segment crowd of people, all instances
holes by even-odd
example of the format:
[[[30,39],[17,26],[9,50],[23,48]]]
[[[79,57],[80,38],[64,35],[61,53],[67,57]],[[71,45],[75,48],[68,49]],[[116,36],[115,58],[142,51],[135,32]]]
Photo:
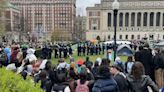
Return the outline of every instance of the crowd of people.
[[[54,65],[52,63],[50,57],[46,58],[49,54],[45,48],[41,51],[45,54],[40,58],[35,57],[35,49],[31,47],[20,47],[19,45],[15,45],[12,47],[6,46],[0,48],[0,66],[6,66],[6,70],[11,70],[22,76],[25,80],[27,76],[31,76],[31,77],[35,83],[41,82],[41,88],[47,92],[149,92],[150,89],[154,92],[158,92],[162,87],[162,81],[164,81],[164,50],[156,49],[152,51],[149,47],[147,43],[143,46],[139,46],[139,50],[135,54],[134,56],[128,56],[127,61],[124,63],[118,55],[113,65],[109,59],[97,57],[96,61],[91,61],[88,55],[85,60],[79,58],[76,62],[75,60],[70,60],[70,62],[66,62],[65,59],[59,56],[58,64]],[[92,45],[88,54],[92,55]],[[79,45],[77,48],[78,53],[80,47],[84,47]],[[104,51],[99,49],[98,52],[100,51],[102,52]],[[70,54],[72,54],[72,50],[70,50]],[[48,51],[52,53],[51,49]],[[100,47],[98,44],[96,47]],[[80,51],[79,56],[82,51]],[[108,48],[111,49],[113,48]],[[105,49],[104,50],[106,53]]]

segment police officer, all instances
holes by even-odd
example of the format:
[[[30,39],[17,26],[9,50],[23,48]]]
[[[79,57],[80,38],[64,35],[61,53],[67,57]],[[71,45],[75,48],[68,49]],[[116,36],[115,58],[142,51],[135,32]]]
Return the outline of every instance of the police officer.
[[[54,51],[55,57],[56,58],[58,58],[58,50],[60,50],[56,47]]]
[[[85,56],[85,53],[86,49],[85,44],[82,46],[83,56]]]
[[[71,46],[69,46],[69,50],[67,51],[69,51],[69,55],[72,55],[73,53]]]

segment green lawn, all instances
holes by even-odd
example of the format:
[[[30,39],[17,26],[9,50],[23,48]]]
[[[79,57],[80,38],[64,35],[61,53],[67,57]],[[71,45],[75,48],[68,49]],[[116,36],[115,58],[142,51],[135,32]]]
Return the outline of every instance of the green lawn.
[[[94,62],[95,62],[98,57],[103,58],[105,58],[105,54],[103,55],[95,55],[89,56],[90,60]],[[76,62],[78,59],[83,59],[85,62],[85,60],[87,56],[77,56],[77,55],[76,51],[73,55],[73,56]],[[54,58],[54,53],[52,56],[52,62],[53,64],[57,64],[58,61],[59,60]],[[121,60],[125,62],[127,60],[127,56],[118,56],[122,59]],[[67,62],[69,62],[69,58],[68,58],[64,60]],[[113,63],[112,61],[111,63]]]

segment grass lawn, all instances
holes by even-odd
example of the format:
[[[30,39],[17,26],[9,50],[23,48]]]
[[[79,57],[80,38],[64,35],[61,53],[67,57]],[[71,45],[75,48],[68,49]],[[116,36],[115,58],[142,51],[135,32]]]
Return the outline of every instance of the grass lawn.
[[[89,56],[90,60],[94,62],[95,62],[98,57],[103,58],[105,58],[105,54],[103,55],[95,55]],[[77,56],[77,55],[76,51],[73,55],[73,56],[76,62],[78,59],[83,59],[85,62],[85,60],[87,56],[82,56],[84,55],[80,56]],[[54,58],[54,53],[52,56],[52,62],[53,64],[57,64],[58,61],[59,60]],[[127,60],[127,56],[118,56],[122,59],[121,60],[125,62]],[[66,59],[64,60],[69,63],[69,58],[68,58]],[[113,63],[112,61],[111,63]]]

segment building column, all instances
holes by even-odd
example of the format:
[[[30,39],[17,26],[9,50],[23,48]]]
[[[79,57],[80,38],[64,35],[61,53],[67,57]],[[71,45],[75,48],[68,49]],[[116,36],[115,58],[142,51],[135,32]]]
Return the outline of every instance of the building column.
[[[131,27],[131,14],[133,13],[129,12],[129,27]]]
[[[156,22],[157,12],[154,12],[154,19],[153,22],[154,20],[153,26],[155,30],[156,27]]]
[[[160,12],[160,27],[164,26],[163,25],[163,21],[162,23],[163,19],[163,12]]]
[[[54,6],[52,6],[51,10],[52,8],[52,31],[54,31]]]
[[[112,30],[114,27],[114,21],[113,18],[114,20],[114,15],[112,11],[111,16],[111,26]]]
[[[13,12],[11,8],[10,9],[11,14],[10,12],[11,19],[10,17],[11,30],[10,29],[11,32],[14,31],[13,28],[14,21],[13,20]]]
[[[35,29],[35,18],[34,14],[35,14],[34,6],[32,6],[32,30],[34,33]]]
[[[137,20],[138,16],[138,12],[135,12],[135,22],[133,23],[135,23],[134,27],[136,28],[137,27],[137,23],[138,21]]]
[[[45,21],[46,13],[46,9],[45,11],[46,6],[43,6],[43,11],[42,9],[43,13],[43,30],[45,33],[46,27],[45,29],[46,25]]]
[[[150,27],[150,12],[147,12],[147,27]]]
[[[123,31],[125,28],[125,12],[123,12]]]
[[[141,12],[141,28],[143,28],[143,19],[144,15],[143,17],[144,12]]]

